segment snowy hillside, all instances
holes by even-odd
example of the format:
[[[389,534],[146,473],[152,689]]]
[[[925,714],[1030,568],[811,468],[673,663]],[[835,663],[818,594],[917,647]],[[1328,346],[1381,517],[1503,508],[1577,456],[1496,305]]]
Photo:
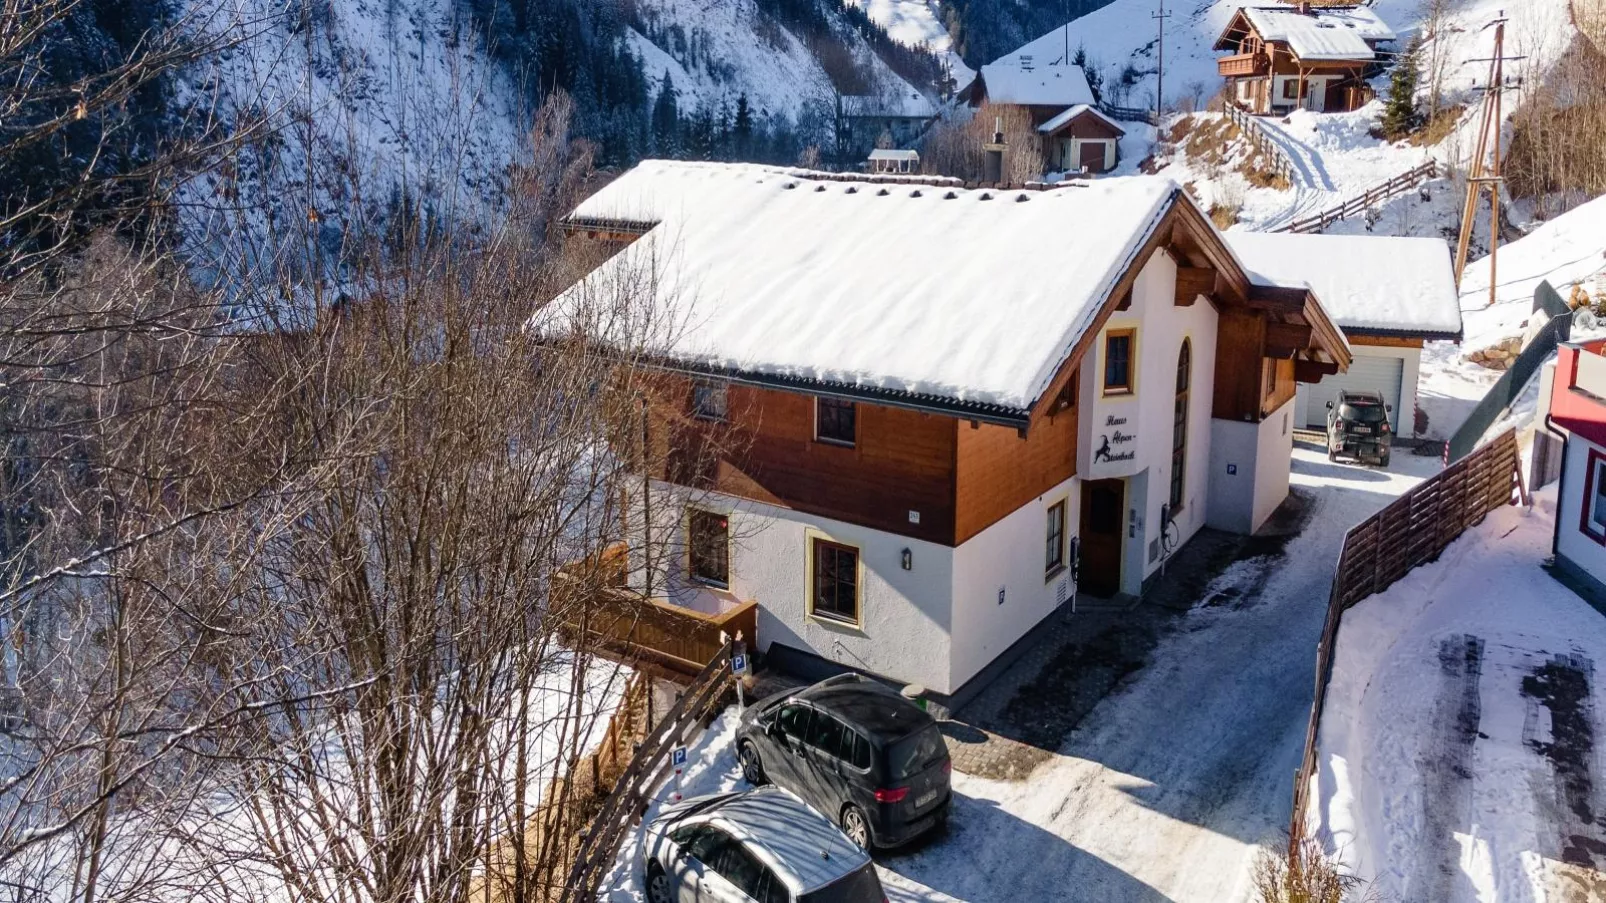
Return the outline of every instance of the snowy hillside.
[[[824,116],[834,105],[832,81],[818,58],[798,37],[761,12],[756,0],[638,0],[636,10],[645,30],[630,30],[631,49],[641,57],[654,94],[661,90],[666,74],[674,85],[681,109],[732,107],[743,92],[758,116],[783,117],[796,121],[809,115]],[[905,94],[914,90],[879,59],[856,33],[838,20],[834,37],[847,46],[855,64],[868,70],[877,89]]]
[[[851,0],[861,8],[896,41],[911,45],[923,45],[942,55],[946,61],[956,89],[963,89],[974,77],[975,73],[954,51],[952,38],[942,23],[936,6],[937,0]]]

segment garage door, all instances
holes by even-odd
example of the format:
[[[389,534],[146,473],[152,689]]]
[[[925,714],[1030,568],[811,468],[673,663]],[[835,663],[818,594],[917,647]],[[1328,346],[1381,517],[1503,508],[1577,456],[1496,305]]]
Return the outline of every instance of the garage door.
[[[1306,407],[1307,428],[1325,429],[1326,403],[1335,398],[1340,390],[1361,390],[1382,392],[1386,404],[1392,405],[1391,423],[1399,424],[1402,415],[1400,401],[1404,362],[1401,358],[1356,355],[1353,359],[1351,366],[1347,372],[1326,377],[1316,384],[1300,387],[1310,393]]]

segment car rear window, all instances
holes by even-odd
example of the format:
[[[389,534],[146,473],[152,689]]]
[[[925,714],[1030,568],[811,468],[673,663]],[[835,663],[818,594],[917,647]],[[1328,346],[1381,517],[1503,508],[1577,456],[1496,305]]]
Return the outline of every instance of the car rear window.
[[[1382,422],[1385,418],[1386,413],[1383,406],[1379,404],[1368,404],[1346,403],[1340,407],[1340,415],[1343,419],[1369,423]]]
[[[938,728],[933,724],[893,744],[888,751],[888,767],[892,780],[900,780],[919,773],[946,755],[946,747]]]
[[[800,898],[799,903],[883,903],[885,896],[882,886],[872,864],[867,864],[858,870],[821,889],[805,894]]]

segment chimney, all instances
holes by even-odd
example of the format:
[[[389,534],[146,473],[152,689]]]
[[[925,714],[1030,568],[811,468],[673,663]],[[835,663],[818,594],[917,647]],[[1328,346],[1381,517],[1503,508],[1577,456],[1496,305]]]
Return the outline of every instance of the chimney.
[[[984,145],[984,167],[983,182],[997,185],[1003,182],[1003,168],[1004,155],[1007,148],[1002,131],[1001,116],[995,118],[995,129],[992,143]]]

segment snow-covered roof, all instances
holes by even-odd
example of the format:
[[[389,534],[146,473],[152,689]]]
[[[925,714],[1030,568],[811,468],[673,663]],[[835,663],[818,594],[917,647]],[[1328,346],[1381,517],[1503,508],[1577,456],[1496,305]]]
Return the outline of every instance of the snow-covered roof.
[[[1371,60],[1376,55],[1370,42],[1393,41],[1397,35],[1370,7],[1313,7],[1307,13],[1285,5],[1272,7],[1243,7],[1242,12],[1264,40],[1286,42],[1298,57],[1305,60]]]
[[[903,149],[889,149],[879,148],[871,151],[868,160],[874,161],[919,162],[919,156],[918,151]]]
[[[851,117],[884,117],[929,119],[937,115],[936,107],[925,97],[917,92],[912,92],[887,95],[846,95],[841,98],[843,116]]]
[[[1030,408],[1095,319],[1101,305],[1162,217],[1183,196],[1175,182],[1158,176],[1104,179],[1049,191],[992,190],[847,180],[756,165],[647,161],[582,203],[570,216],[570,223],[636,224],[651,229],[537,315],[535,328],[562,332],[566,317],[655,266],[664,318],[680,326],[652,352],[691,366],[1000,407],[1013,416]]]
[[[1436,238],[1229,232],[1224,237],[1248,271],[1252,282],[1261,285],[1310,288],[1339,327],[1352,331],[1431,337],[1456,337],[1462,330],[1462,321],[1449,250],[1445,242]]]
[[[987,98],[991,103],[1036,106],[1069,106],[1082,104],[1093,105],[1095,101],[1083,69],[1079,66],[1060,63],[1045,64],[1029,54],[1014,54],[982,66],[980,78],[985,86]]]
[[[1039,126],[1038,131],[1044,134],[1052,134],[1076,118],[1085,113],[1094,115],[1114,129],[1121,135],[1125,135],[1125,130],[1114,120],[1100,111],[1094,105],[1084,104],[1077,104],[1067,109]]]

